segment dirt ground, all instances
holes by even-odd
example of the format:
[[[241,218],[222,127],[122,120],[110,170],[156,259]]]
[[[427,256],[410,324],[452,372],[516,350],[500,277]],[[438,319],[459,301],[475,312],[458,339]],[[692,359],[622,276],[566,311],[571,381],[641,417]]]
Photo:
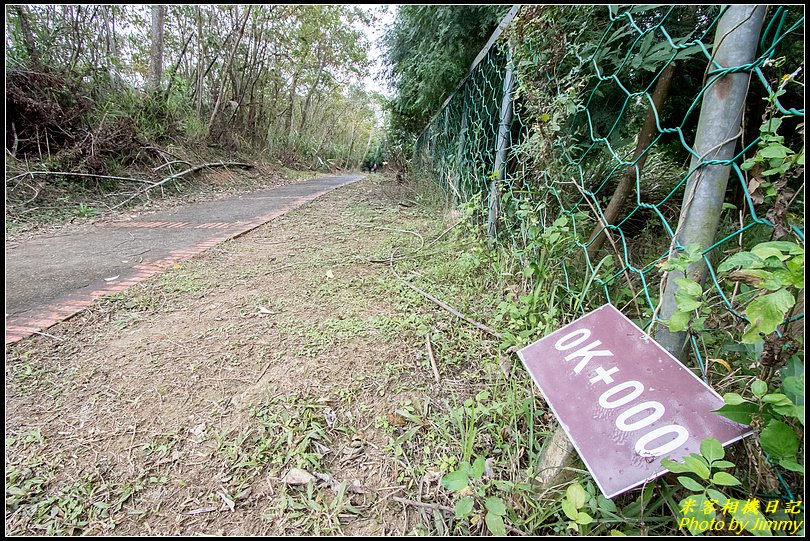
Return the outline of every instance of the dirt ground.
[[[384,261],[393,254],[428,253],[459,217],[421,211],[413,190],[377,176],[338,190],[113,297],[107,297],[73,319],[6,349],[6,534],[229,535],[340,534],[400,535],[434,529],[452,502],[441,499],[439,480],[458,445],[453,427],[426,418],[447,418],[447,397],[465,396],[479,378],[481,355],[493,356],[495,344],[402,285]],[[439,369],[434,376],[424,336],[431,331]]]

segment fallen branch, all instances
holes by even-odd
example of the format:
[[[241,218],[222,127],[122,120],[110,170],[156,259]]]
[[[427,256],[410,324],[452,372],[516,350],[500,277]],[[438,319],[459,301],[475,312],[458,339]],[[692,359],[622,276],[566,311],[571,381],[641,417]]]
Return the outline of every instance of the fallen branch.
[[[230,167],[228,166],[250,168],[254,167],[253,165],[239,162],[217,162],[215,163],[208,163],[193,167],[166,177],[155,183],[140,190],[127,199],[109,209],[112,210],[117,209],[130,201],[152,189],[162,186],[167,183],[183,176],[205,168],[222,167]]]
[[[400,497],[394,497],[391,499],[401,504],[407,505],[442,511],[455,513],[455,509],[451,507],[439,504],[419,502]]]
[[[433,330],[432,330],[426,334],[426,342],[427,350],[433,373],[437,384],[441,383],[440,382],[440,376],[437,367],[431,344],[430,335]]]
[[[403,233],[413,235],[419,238],[420,242],[420,247],[415,250],[411,255],[418,252],[425,246],[425,242],[423,237],[418,233],[413,231],[401,229],[385,227],[381,226],[375,226],[375,228],[381,230],[385,230]]]
[[[400,281],[413,290],[436,304],[457,317],[471,324],[480,330],[500,339],[502,335],[493,329],[484,324],[474,320],[466,316],[454,308],[415,286],[407,280],[401,277],[396,271],[393,264],[396,249],[390,254],[389,267],[392,272]]]
[[[471,324],[480,330],[493,336],[498,338],[502,338],[502,335],[488,326],[472,319],[466,316],[451,306],[415,286],[408,281],[400,278],[403,283],[410,288],[421,295],[430,300],[445,310],[459,318]]]
[[[453,229],[463,222],[465,219],[463,218],[448,228],[435,238],[426,244],[425,243],[423,237],[417,233],[411,231],[381,227],[376,227],[379,229],[384,229],[413,234],[420,238],[421,244],[419,248],[407,255],[400,257],[393,258],[393,261],[397,261],[415,258],[422,249],[432,245]],[[369,259],[368,262],[375,263],[390,263],[392,259]],[[434,253],[424,255],[436,255]],[[445,253],[443,251],[435,253]]]
[[[172,160],[174,161],[169,161],[161,165],[154,168],[153,167],[153,171],[157,171],[165,167],[178,163],[183,163],[191,167],[192,163],[185,160]]]
[[[27,171],[25,172],[10,178],[6,179],[6,182],[29,175],[43,175],[66,176],[82,177],[97,178],[128,181],[148,184],[153,186],[154,182],[148,180],[135,178],[100,175],[85,173],[77,173],[54,171]]]
[[[462,218],[446,229],[439,235],[428,243],[426,246],[427,248],[436,242],[449,232],[466,220],[466,218]]]

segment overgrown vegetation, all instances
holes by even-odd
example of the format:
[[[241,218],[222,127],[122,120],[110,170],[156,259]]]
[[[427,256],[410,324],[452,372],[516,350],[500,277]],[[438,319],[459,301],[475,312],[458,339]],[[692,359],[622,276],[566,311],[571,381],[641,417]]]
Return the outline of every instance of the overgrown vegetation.
[[[700,45],[711,44],[721,10],[714,6],[609,8],[544,6],[524,8],[499,46],[511,52],[517,80],[504,176],[494,169],[506,66],[506,54],[494,52],[448,102],[414,147],[413,178],[436,180],[448,202],[462,204],[480,248],[467,254],[467,260],[491,265],[495,275],[514,284],[511,288],[500,287],[486,316],[504,336],[499,347],[506,355],[609,301],[643,326],[654,324],[687,333],[693,357],[690,362],[713,387],[727,396],[720,414],[755,427],[755,435],[729,457],[710,440],[683,465],[670,465],[673,472],[688,474],[676,480],[666,478],[612,502],[613,511],[599,505],[592,489],[580,490],[590,479],[582,475],[568,494],[556,494],[572,530],[605,533],[604,520],[622,516],[632,494],[661,521],[618,530],[628,533],[704,532],[681,518],[724,519],[727,533],[731,517],[752,527],[762,517],[758,533],[780,527],[781,521],[803,522],[803,510],[795,504],[804,484],[803,457],[804,395],[796,386],[803,385],[804,190],[802,13],[786,8],[769,8],[759,43],[742,127],[743,139],[736,151],[716,244],[679,246],[672,238],[678,226],[700,106],[708,59]],[[490,532],[500,532],[501,507],[485,505],[494,496],[480,479],[479,466],[460,443],[457,453],[461,466],[445,480],[446,488],[459,491],[458,516],[471,516],[478,525],[493,513]],[[662,322],[657,316],[662,296],[659,286],[665,273],[684,271],[696,261],[710,264],[709,279],[677,278],[676,311]],[[748,502],[762,499],[762,516]],[[794,502],[785,516],[785,503]]]
[[[7,6],[6,62],[7,66],[6,120],[7,204],[15,220],[28,220],[27,212],[40,216],[71,213],[70,207],[83,203],[105,210],[117,203],[116,194],[134,191],[144,185],[112,176],[154,181],[204,162],[260,160],[276,167],[328,171],[358,168],[379,136],[376,126],[381,97],[365,91],[360,83],[368,67],[368,43],[358,26],[371,24],[371,15],[358,7],[338,6],[147,6],[124,5],[34,6]]]
[[[384,48],[388,70],[386,76],[397,92],[388,107],[390,117],[386,130],[386,149],[390,159],[408,159],[414,139],[468,71],[475,56],[485,43],[503,15],[509,10],[506,6],[428,6],[405,5],[398,9],[397,18],[384,37]]]

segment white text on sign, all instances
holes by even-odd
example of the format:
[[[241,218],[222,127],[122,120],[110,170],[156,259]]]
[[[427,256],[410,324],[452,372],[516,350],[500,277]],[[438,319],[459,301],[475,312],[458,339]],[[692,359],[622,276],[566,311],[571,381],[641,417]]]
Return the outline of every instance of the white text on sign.
[[[616,383],[614,376],[621,371],[616,365],[606,369],[601,364],[591,369],[592,376],[588,381],[591,386],[600,382],[611,386],[599,396],[598,402],[601,407],[610,410],[617,410],[628,405],[615,418],[615,427],[624,432],[639,432],[634,448],[639,455],[645,457],[656,457],[665,455],[678,448],[688,440],[689,436],[687,429],[678,424],[669,424],[646,432],[642,430],[662,418],[666,413],[665,406],[657,401],[637,401],[645,391],[644,385],[635,379]],[[590,342],[565,356],[564,360],[568,363],[579,360],[572,370],[578,376],[595,357],[614,357],[613,353],[607,349],[595,349],[602,345],[601,340],[591,340]],[[565,335],[554,343],[555,350],[566,352],[580,346],[591,338],[591,331],[587,328],[581,328]]]

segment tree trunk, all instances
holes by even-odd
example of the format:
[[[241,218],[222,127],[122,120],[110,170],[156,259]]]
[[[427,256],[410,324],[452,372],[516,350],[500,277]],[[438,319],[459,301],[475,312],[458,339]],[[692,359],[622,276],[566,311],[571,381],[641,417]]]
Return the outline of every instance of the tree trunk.
[[[248,6],[246,10],[245,15],[241,24],[237,38],[234,43],[226,66],[222,71],[219,89],[213,111],[208,123],[207,128],[208,133],[210,133],[222,103],[222,96],[224,91],[228,73],[230,73],[234,59],[235,59],[238,47],[244,33],[245,26],[251,10],[252,6]]]
[[[294,103],[295,93],[301,69],[299,66],[299,69],[295,72],[293,76],[289,93],[289,103],[286,112],[284,127],[284,133],[286,134],[288,142],[291,138],[291,131]]]
[[[651,98],[654,105],[648,109],[645,121],[638,137],[632,160],[636,163],[635,167],[631,166],[625,170],[620,181],[613,194],[604,214],[605,223],[596,225],[590,236],[591,242],[587,250],[588,256],[592,258],[600,249],[606,237],[605,231],[608,225],[615,224],[620,213],[632,191],[635,179],[640,178],[648,155],[645,151],[652,142],[657,132],[656,125],[656,111],[660,111],[668,93],[675,68],[674,61],[663,72],[657,82]]]
[[[352,151],[353,151],[355,140],[355,132],[359,113],[353,117],[349,148],[348,149],[347,156],[345,160],[345,167],[348,168],[350,163]]]
[[[199,117],[202,112],[202,105],[204,81],[204,68],[206,52],[205,49],[205,43],[203,23],[203,18],[200,6],[196,6],[195,9],[197,33],[197,69],[196,92],[196,112]]]
[[[35,42],[25,6],[17,5],[15,9],[18,17],[23,40],[23,44],[25,48],[32,65],[38,65],[40,62],[38,54],[35,46]]]
[[[369,135],[365,149],[363,154],[360,158],[357,165],[357,169],[360,170],[362,167],[363,162],[368,154],[374,131],[374,127],[373,124],[369,130]]]
[[[157,92],[160,88],[163,66],[164,34],[164,26],[166,10],[166,5],[153,5],[151,9],[151,33],[150,66],[147,84],[148,89],[153,92]]]
[[[308,116],[312,98],[320,82],[324,67],[325,62],[324,62],[321,48],[319,46],[318,57],[318,65],[316,77],[312,86],[308,91],[302,112],[301,121],[299,127],[299,134],[303,133]]]

